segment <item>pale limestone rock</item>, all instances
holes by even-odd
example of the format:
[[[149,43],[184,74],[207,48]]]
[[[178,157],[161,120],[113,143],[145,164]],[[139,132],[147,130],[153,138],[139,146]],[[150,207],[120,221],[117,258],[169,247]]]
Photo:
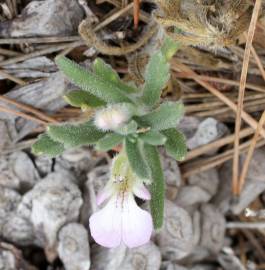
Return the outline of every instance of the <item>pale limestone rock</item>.
[[[36,245],[40,246],[40,244],[35,238],[35,234],[33,226],[29,220],[25,218],[20,216],[17,212],[12,212],[8,217],[3,225],[2,230],[2,234],[4,238],[5,239],[15,244],[17,244],[21,246]]]
[[[225,270],[246,270],[245,266],[242,263],[239,258],[235,255],[233,250],[229,247],[225,247],[222,251],[218,256],[218,261],[223,268]]]
[[[10,214],[16,210],[20,201],[21,201],[21,197],[17,192],[13,190],[8,188],[0,187],[0,235],[2,235],[2,228],[8,218],[9,214]]]
[[[217,208],[210,204],[206,204],[201,207],[201,216],[202,220],[201,222],[202,226],[201,233],[201,237],[200,246],[201,246],[209,250],[211,253],[216,254],[221,250],[224,244],[225,230],[225,224],[226,222],[224,217]]]
[[[15,153],[8,155],[0,157],[0,172],[1,170],[0,179],[0,186],[2,186],[25,191],[34,186],[35,183],[39,180],[39,176],[37,171],[31,159],[26,153],[22,152],[15,152]]]
[[[11,137],[8,131],[8,128],[5,122],[5,121],[0,120],[0,139],[1,137],[0,144],[0,151],[9,146],[10,146],[11,142]]]
[[[205,203],[209,201],[211,199],[211,195],[206,191],[202,188],[198,186],[192,185],[188,186],[185,186],[181,188],[180,189],[177,196],[176,200],[176,204],[181,207],[186,207],[194,205],[201,203]]]
[[[29,3],[18,17],[12,20],[2,22],[0,25],[0,36],[5,37],[16,37],[57,36],[61,36],[70,35],[77,32],[77,28],[83,17],[84,13],[82,9],[76,0],[45,0],[43,1],[33,1]]]
[[[30,265],[27,261],[24,260],[22,252],[15,247],[7,243],[1,242],[0,245],[0,269],[3,270],[37,270],[34,266]]]
[[[35,232],[35,237],[45,249],[47,258],[51,261],[56,257],[57,234],[61,227],[67,223],[76,221],[78,218],[81,206],[83,202],[80,191],[74,182],[72,175],[63,171],[49,174],[49,175],[37,184],[36,184],[32,190],[25,194],[18,208],[20,215],[30,220],[33,225]]]
[[[206,191],[212,196],[213,196],[216,194],[219,184],[219,176],[217,170],[214,168],[213,168],[206,171],[195,174],[194,175],[189,177],[188,179],[188,183],[191,185],[195,185],[200,187]]]
[[[184,116],[180,121],[178,127],[185,135],[187,139],[189,139],[193,137],[200,124],[200,120],[198,118],[190,116]]]
[[[6,71],[10,74],[13,75],[18,78],[43,78],[48,77],[52,74],[50,73],[57,71],[57,68],[54,62],[48,58],[43,56],[39,56],[41,57],[37,57],[25,60],[25,61],[13,64],[5,65],[3,66]],[[6,79],[5,77],[0,75],[0,80],[2,80]]]
[[[237,201],[232,201],[231,185],[232,167],[232,161],[227,162],[221,167],[219,171],[220,181],[221,184],[215,197],[214,202],[223,213],[224,213],[230,210],[235,214],[238,215],[256,199],[259,195],[263,193],[265,189],[265,178],[264,174],[265,168],[265,156],[264,152],[265,148],[256,149],[251,160],[247,176],[245,180],[245,184],[239,197]],[[246,155],[242,155],[240,159],[240,163],[242,167],[245,156]]]
[[[183,266],[176,264],[175,264],[172,262],[167,262],[169,263],[164,263],[163,268],[162,266],[162,270],[189,270],[189,269]]]
[[[68,91],[71,89],[70,83],[66,78],[61,72],[55,72],[50,75],[49,78],[45,79],[23,86],[14,89],[8,92],[6,95],[8,97],[22,103],[33,106],[46,112],[53,112],[58,110],[65,106],[66,104],[62,97]],[[20,140],[30,133],[36,128],[39,124],[27,120],[9,113],[0,112],[0,119],[3,119],[9,130],[13,132],[9,132],[11,137],[12,142],[16,142]],[[6,103],[0,102],[2,106],[6,107]],[[11,105],[8,106],[13,108],[13,106]],[[18,110],[15,106],[14,109]]]
[[[59,235],[59,239],[58,252],[59,256],[63,263],[66,270],[86,270],[90,269],[90,251],[87,231],[82,224],[75,223],[70,223],[65,226],[60,230]]]
[[[143,246],[137,248],[129,249],[124,246],[120,246],[119,248],[112,249],[108,249],[97,246],[92,249],[92,262],[91,269],[104,270],[115,270],[119,269],[126,270],[159,270],[161,262],[161,255],[159,249],[154,243],[150,242]]]
[[[192,250],[194,245],[193,240],[193,227],[192,220],[188,212],[184,209],[176,205],[171,202],[166,200],[165,203],[165,215],[163,227],[157,236],[158,243],[162,253],[163,257],[170,260],[178,260],[188,255]]]
[[[85,185],[86,187],[87,196],[86,196],[88,200],[84,203],[86,204],[84,208],[88,216],[90,216],[90,215],[98,210],[98,207],[96,203],[96,197],[100,190],[102,190],[107,183],[109,179],[110,173],[109,175],[110,167],[106,165],[102,165],[104,166],[100,166],[96,167],[87,174],[88,179]]]
[[[193,149],[199,147],[199,146],[207,144],[216,140],[224,136],[228,131],[227,127],[222,123],[213,118],[208,118],[203,121],[199,125],[197,130],[193,137],[187,140],[187,145],[189,149]]]

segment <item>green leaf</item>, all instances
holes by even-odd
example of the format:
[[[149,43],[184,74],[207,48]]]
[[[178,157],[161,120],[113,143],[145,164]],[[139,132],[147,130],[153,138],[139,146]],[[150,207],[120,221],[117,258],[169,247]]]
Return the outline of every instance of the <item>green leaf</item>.
[[[185,136],[179,131],[175,129],[167,129],[169,130],[164,130],[163,133],[167,138],[167,141],[165,145],[166,150],[169,155],[175,159],[179,161],[180,161],[184,160],[187,153],[187,149]]]
[[[103,78],[107,81],[118,82],[120,81],[119,75],[117,73],[111,66],[104,62],[101,58],[97,58],[93,63],[93,70],[98,76]]]
[[[151,170],[152,182],[150,190],[151,192],[151,199],[150,204],[151,212],[155,229],[159,229],[161,228],[163,224],[164,212],[164,206],[165,188],[165,184],[163,172],[159,156],[159,154],[155,146],[153,146],[145,144],[144,147],[144,152],[148,163]]]
[[[91,93],[81,90],[74,90],[76,91],[71,91],[71,92],[64,96],[64,98],[68,104],[69,103],[72,106],[82,108],[82,109],[92,107],[97,107],[101,106],[106,105],[106,103],[95,96],[90,94]]]
[[[156,52],[151,58],[146,68],[145,75],[144,74],[145,81],[142,98],[144,103],[149,106],[153,106],[158,103],[159,100],[161,95],[162,90],[165,86],[170,76],[170,68],[168,63],[167,63],[165,58],[161,52]]]
[[[121,80],[117,72],[109,65],[104,62],[101,58],[97,58],[94,62],[93,65],[93,69],[94,73],[106,81],[110,81],[111,82],[119,88],[120,90],[125,92],[126,93],[136,93],[139,91],[133,87],[126,84]]]
[[[68,148],[76,147],[82,145],[89,145],[94,144],[106,134],[106,133],[100,131],[94,126],[93,121],[87,121],[89,122],[78,124],[73,124],[53,125],[49,126],[47,131],[49,136],[54,140],[64,144],[65,147]]]
[[[114,133],[113,133],[105,135],[106,136],[100,139],[99,139],[96,145],[96,149],[99,151],[108,151],[112,149],[117,145],[121,143],[122,143],[124,137],[122,135]]]
[[[32,146],[32,153],[37,155],[41,155],[44,154],[52,158],[53,157],[55,157],[63,153],[64,149],[64,148],[63,144],[60,143],[53,140],[45,133],[39,136],[37,140]]]
[[[145,142],[145,143],[153,145],[164,145],[167,139],[166,137],[157,131],[154,131],[150,130],[150,131],[143,133],[139,135],[139,138]]]
[[[137,139],[135,143],[129,140],[131,139],[127,138],[125,140],[125,148],[128,159],[131,167],[133,171],[137,176],[145,181],[149,180],[149,182],[151,177],[150,173],[150,169],[142,153],[142,149],[141,145]]]
[[[128,135],[136,132],[137,130],[137,123],[133,120],[132,119],[129,123],[120,128],[115,130],[115,132],[116,132],[122,135]]]
[[[161,51],[167,61],[169,61],[174,55],[181,46],[180,43],[177,42],[172,40],[170,37],[166,36],[164,40],[163,44],[161,48]]]
[[[157,109],[141,117],[136,118],[138,122],[145,126],[157,131],[171,128],[175,128],[177,124],[183,115],[184,113],[184,107],[182,103],[178,102],[165,102]]]
[[[115,84],[110,81],[106,81],[105,79],[94,74],[63,56],[57,56],[55,60],[57,65],[60,69],[72,82],[83,90],[87,91],[91,94],[108,103],[125,102],[133,102],[132,98],[130,98]]]

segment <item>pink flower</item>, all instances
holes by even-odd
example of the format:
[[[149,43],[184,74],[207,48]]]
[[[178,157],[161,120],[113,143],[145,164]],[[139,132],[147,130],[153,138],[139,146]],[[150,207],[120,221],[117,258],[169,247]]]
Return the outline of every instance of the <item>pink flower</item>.
[[[145,200],[150,200],[150,194],[142,182],[136,180],[130,169],[128,169],[126,178],[120,175],[114,179],[112,178],[103,191],[98,194],[97,199],[98,206],[108,199],[108,201],[105,206],[100,210],[92,215],[89,220],[91,235],[98,244],[110,248],[118,247],[123,242],[127,247],[132,248],[146,244],[150,239],[152,233],[153,227],[151,215],[146,211],[141,209],[135,202],[134,195]]]

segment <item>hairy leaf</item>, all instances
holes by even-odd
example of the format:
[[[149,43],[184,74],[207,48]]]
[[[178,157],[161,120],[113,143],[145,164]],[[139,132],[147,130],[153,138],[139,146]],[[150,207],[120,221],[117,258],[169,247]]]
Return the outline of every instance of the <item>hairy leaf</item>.
[[[83,90],[87,91],[93,95],[104,101],[109,103],[124,102],[133,102],[116,84],[114,84],[110,81],[106,81],[105,79],[94,74],[63,56],[58,56],[55,60],[57,65],[60,69],[72,82]]]
[[[112,133],[104,136],[103,138],[99,139],[97,143],[96,144],[96,149],[99,151],[108,151],[112,149],[117,145],[121,143],[122,143],[124,137],[121,135],[116,133]]]
[[[76,147],[82,145],[89,145],[94,144],[106,134],[106,133],[100,131],[94,126],[93,121],[87,121],[89,122],[78,124],[73,124],[53,125],[49,126],[47,131],[49,136],[54,140],[64,144],[65,147],[68,148]]]
[[[153,145],[164,145],[167,139],[166,137],[159,132],[157,131],[153,131],[151,130],[147,132],[139,135],[139,138],[145,142],[145,143]]]
[[[83,108],[96,107],[102,106],[106,104],[106,103],[95,96],[86,91],[80,90],[74,90],[76,91],[71,91],[71,92],[64,96],[64,98],[66,101],[66,102],[75,107]]]
[[[165,185],[164,178],[164,177],[160,160],[159,154],[155,146],[154,146],[146,144],[144,146],[144,153],[151,170],[152,182],[150,190],[151,192],[151,200],[150,202],[151,212],[155,229],[159,229],[163,226],[164,210]]]
[[[93,70],[95,73],[97,75],[103,79],[107,81],[110,81],[120,89],[120,90],[125,92],[126,93],[135,93],[139,91],[133,87],[126,84],[121,80],[117,72],[109,65],[104,62],[101,58],[98,58],[94,61],[93,66]]]
[[[137,123],[133,120],[132,119],[129,123],[120,128],[115,130],[115,132],[116,132],[122,135],[128,135],[136,132],[137,130]]]
[[[175,129],[167,129],[169,130],[164,130],[163,133],[167,138],[167,140],[165,146],[167,152],[170,156],[179,161],[185,160],[184,159],[187,153],[187,149],[185,136],[179,131]]]
[[[172,40],[170,37],[166,36],[164,40],[163,44],[161,48],[161,51],[167,61],[169,61],[180,47],[181,47],[180,43],[176,43],[178,42]]]
[[[53,140],[45,133],[39,136],[37,140],[32,146],[32,152],[37,155],[41,155],[43,154],[48,156],[52,158],[53,157],[55,157],[63,153],[64,149],[64,145],[59,142],[57,142]]]
[[[145,104],[149,106],[153,106],[158,103],[162,90],[165,86],[168,80],[169,80],[170,74],[169,64],[167,63],[165,58],[161,52],[156,52],[151,58],[146,68],[145,74],[144,77],[145,81],[142,98]]]
[[[138,116],[137,120],[143,125],[157,131],[176,127],[177,124],[183,115],[184,113],[184,107],[182,103],[178,102],[167,102],[165,103],[164,103],[157,109],[148,114],[145,115],[140,118]]]
[[[131,167],[134,173],[140,178],[144,180],[150,180],[151,176],[150,173],[150,169],[142,153],[142,148],[140,143],[139,143],[137,139],[136,142],[131,142],[129,138],[125,138],[125,148],[128,159]]]

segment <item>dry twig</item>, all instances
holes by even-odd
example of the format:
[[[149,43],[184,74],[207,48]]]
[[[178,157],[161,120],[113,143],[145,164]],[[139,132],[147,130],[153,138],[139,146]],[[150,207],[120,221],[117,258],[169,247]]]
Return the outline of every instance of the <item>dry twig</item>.
[[[251,50],[251,46],[254,36],[259,13],[262,4],[262,0],[257,0],[254,7],[247,38],[246,46],[245,50],[243,63],[240,82],[239,93],[238,98],[236,118],[235,128],[235,132],[236,138],[235,136],[234,150],[233,165],[232,188],[233,194],[237,196],[238,188],[238,177],[239,155],[239,136],[241,125],[241,121],[243,108],[243,104],[245,92],[247,76],[250,56]]]

